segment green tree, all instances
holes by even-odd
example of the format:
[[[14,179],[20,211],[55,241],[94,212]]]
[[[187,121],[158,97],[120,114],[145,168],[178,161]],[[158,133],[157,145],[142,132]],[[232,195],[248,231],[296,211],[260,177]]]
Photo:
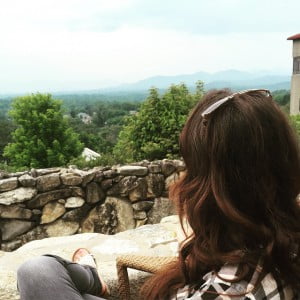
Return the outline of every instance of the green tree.
[[[203,86],[199,81],[197,84],[196,94],[191,94],[184,84],[173,85],[166,91],[164,95],[160,96],[157,89],[151,87],[148,97],[141,107],[138,113],[130,118],[127,118],[127,123],[120,132],[119,139],[114,149],[114,153],[118,160],[123,161],[129,161],[145,159],[161,159],[167,157],[179,157],[179,147],[178,140],[179,134],[186,120],[188,114],[191,109],[203,94]]]
[[[274,101],[278,103],[280,106],[284,106],[288,104],[290,101],[290,92],[287,90],[277,90],[273,92],[272,93],[272,94]]]
[[[9,119],[4,115],[0,115],[0,161],[3,161],[3,151],[5,146],[10,142],[11,142],[11,132],[16,129],[15,128],[15,127],[10,119]]]
[[[196,88],[195,95],[196,99],[200,100],[203,96],[204,92],[204,82],[200,80],[199,79],[196,83]]]
[[[9,159],[9,163],[19,168],[28,167],[44,167],[61,166],[66,164],[73,158],[78,156],[82,150],[83,146],[79,141],[78,136],[69,126],[67,119],[63,117],[60,101],[54,100],[50,94],[37,94],[17,98],[13,101],[11,110],[9,113],[18,128],[13,133],[12,138],[13,142],[8,144],[4,150],[4,155]]]
[[[99,127],[103,127],[104,126],[107,119],[107,114],[108,109],[107,105],[103,102],[99,102],[94,113],[93,119],[93,123]]]

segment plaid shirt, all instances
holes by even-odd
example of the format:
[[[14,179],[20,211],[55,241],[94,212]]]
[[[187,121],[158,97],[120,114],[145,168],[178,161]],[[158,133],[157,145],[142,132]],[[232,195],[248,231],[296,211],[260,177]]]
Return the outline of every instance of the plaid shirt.
[[[188,300],[186,299],[195,300],[242,300],[300,300],[300,294],[295,294],[291,288],[283,284],[280,279],[275,278],[270,273],[265,276],[257,287],[255,287],[255,283],[262,269],[258,266],[253,274],[241,281],[232,283],[225,280],[233,280],[237,278],[236,275],[238,272],[238,266],[230,265],[224,265],[217,274],[214,272],[207,273],[203,278],[205,282],[200,286],[196,287],[186,286],[176,292],[178,293],[170,300]]]

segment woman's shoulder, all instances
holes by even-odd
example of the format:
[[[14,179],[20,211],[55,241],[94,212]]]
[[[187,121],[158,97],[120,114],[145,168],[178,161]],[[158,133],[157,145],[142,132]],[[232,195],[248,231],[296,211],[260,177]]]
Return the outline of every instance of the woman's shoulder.
[[[236,282],[238,270],[238,266],[230,265],[224,265],[218,273],[212,272],[207,273],[203,278],[205,282],[200,285],[186,286],[178,290],[177,293],[173,299],[180,300],[228,300],[232,299],[239,300],[258,300],[265,299],[292,300],[300,299],[293,292],[291,288],[285,285],[279,280],[274,278],[270,273],[265,275],[259,284],[256,286],[256,282],[260,273],[259,265],[253,274],[242,280]]]

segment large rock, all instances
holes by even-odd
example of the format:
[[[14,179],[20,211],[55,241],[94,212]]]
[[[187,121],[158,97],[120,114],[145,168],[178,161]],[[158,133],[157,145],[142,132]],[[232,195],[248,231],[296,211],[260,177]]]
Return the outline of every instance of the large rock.
[[[103,180],[104,176],[103,172],[100,170],[98,170],[98,172],[97,170],[93,179],[93,181],[97,182],[99,183]]]
[[[19,177],[25,174],[28,174],[28,171],[18,171],[20,172],[16,172],[10,173],[8,177]]]
[[[47,234],[49,237],[66,236],[74,234],[78,231],[79,227],[79,225],[77,222],[65,221],[61,219],[60,219],[56,221],[55,222],[48,225],[45,225],[45,230]]]
[[[4,251],[8,251],[9,252],[14,250],[22,246],[23,244],[21,240],[20,239],[16,239],[16,240],[5,242],[3,241],[1,245],[1,249]]]
[[[83,198],[79,197],[71,197],[67,199],[65,205],[66,208],[77,208],[83,206],[85,202]]]
[[[28,202],[28,207],[31,208],[38,208],[42,207],[46,204],[51,201],[67,198],[71,196],[73,192],[73,190],[71,189],[58,189],[60,190],[55,190],[39,194],[33,199],[32,200]],[[1,194],[0,196],[1,198]]]
[[[110,169],[112,170],[107,170],[102,172],[104,178],[108,179],[115,178],[118,174],[118,173],[116,169]]]
[[[105,191],[106,191],[113,186],[113,182],[114,183],[112,179],[103,179],[105,180],[101,181],[101,188]]]
[[[87,200],[86,198],[87,203],[96,203],[105,199],[105,194],[100,187],[96,182],[92,182],[87,185]]]
[[[160,222],[162,218],[164,218],[166,216],[172,215],[176,212],[175,209],[174,204],[167,198],[161,197],[155,199],[154,204],[150,211],[148,213],[148,223],[151,224],[155,224]]]
[[[116,300],[120,299],[118,292],[116,265],[116,256],[124,254],[149,255],[152,256],[174,256],[177,250],[176,233],[178,224],[171,224],[168,227],[166,222],[165,224],[148,225],[114,235],[115,236],[108,236],[96,233],[89,233],[81,234],[65,237],[56,237],[30,242],[13,252],[0,252],[0,300],[19,300],[16,281],[16,272],[19,266],[25,261],[33,257],[48,253],[55,254],[70,259],[75,249],[84,246],[91,250],[95,256],[98,262],[99,272],[111,289],[111,293],[110,300]],[[128,269],[131,288],[132,299],[138,299],[138,291],[147,274],[132,269]]]
[[[2,240],[5,241],[11,240],[20,235],[30,230],[35,224],[34,222],[18,220],[2,220],[0,221],[2,236]]]
[[[71,195],[75,197],[80,197],[85,198],[85,193],[83,189],[79,187],[74,186],[70,186],[69,188],[71,191]]]
[[[84,186],[85,187],[88,183],[92,181],[95,176],[97,172],[97,170],[92,170],[86,171],[75,169],[71,171],[73,172],[73,173],[78,175],[81,176],[82,180],[82,186]]]
[[[106,234],[112,234],[116,233],[116,229],[118,222],[117,217],[117,213],[113,206],[110,204],[105,203],[103,204],[98,205],[90,211],[88,215],[82,223],[81,228],[81,232],[96,232]]]
[[[58,187],[61,183],[59,174],[53,173],[55,174],[44,175],[46,176],[41,176],[37,178],[37,189],[42,192],[52,190]]]
[[[50,223],[56,220],[63,215],[66,211],[65,206],[56,201],[52,201],[54,202],[47,203],[44,207],[42,213],[41,221],[40,224],[43,224]]]
[[[152,207],[154,203],[153,201],[149,201],[145,200],[147,201],[140,201],[132,204],[133,209],[139,211],[143,210],[144,211],[149,211]]]
[[[61,168],[57,168],[53,167],[55,168],[38,169],[32,169],[31,172],[34,177],[48,175],[46,174],[59,173],[61,170]]]
[[[135,228],[135,222],[133,216],[133,209],[131,203],[126,198],[108,197],[107,197],[104,204],[108,204],[112,205],[116,212],[117,220],[116,232],[120,232],[133,228]]]
[[[86,204],[81,207],[73,209],[64,214],[62,218],[63,220],[68,221],[76,222],[80,223],[87,215],[90,209],[91,209],[89,205]]]
[[[107,197],[104,204],[98,205],[93,209],[90,212],[88,216],[82,223],[82,232],[98,232],[108,234],[112,234],[130,229],[135,228],[135,221],[133,215],[133,209],[129,199],[121,198]]]
[[[170,175],[174,172],[176,171],[176,166],[173,162],[173,161],[165,159],[162,162],[162,172],[164,175],[166,177]]]
[[[136,182],[137,183],[137,187],[130,191],[129,194],[129,199],[133,202],[135,202],[139,200],[143,200],[147,198],[147,182],[145,178],[138,178]]]
[[[18,182],[17,178],[6,178],[8,179],[4,179],[0,180],[0,192],[13,190],[13,189],[17,188],[18,184]]]
[[[0,171],[0,179],[7,178],[11,177],[10,176],[10,174],[5,171],[1,170]]]
[[[123,166],[119,168],[118,167],[117,171],[120,175],[129,176],[133,175],[136,176],[143,176],[147,175],[148,171],[148,168],[141,166]]]
[[[161,196],[165,186],[165,180],[163,175],[161,174],[150,174],[146,177],[147,183],[147,188],[148,186],[147,193],[147,197],[150,198],[160,197]]]
[[[38,226],[21,235],[22,236],[18,236],[14,241],[9,242],[5,242],[1,245],[3,250],[6,251],[12,251],[27,243],[31,241],[36,240],[42,239],[48,237],[48,236],[43,226]]]
[[[16,203],[21,203],[29,200],[33,198],[37,193],[36,189],[32,188],[29,188],[21,187],[14,190],[6,192],[4,192],[0,194],[0,204],[9,205]]]
[[[148,167],[150,173],[160,173],[161,171],[161,167],[160,163],[155,163],[153,162],[149,164]]]
[[[36,178],[33,177],[28,174],[23,174],[25,175],[20,176],[18,179],[21,185],[25,187],[34,187],[36,184]]]
[[[127,176],[123,178],[119,181],[119,182],[115,184],[107,191],[107,195],[114,196],[120,196],[124,197],[128,196],[129,192],[133,190],[138,187],[139,183],[136,176]]]
[[[82,182],[82,178],[79,174],[69,173],[64,173],[60,175],[63,184],[70,186],[80,185]]]
[[[25,208],[18,205],[14,205],[6,206],[0,205],[0,217],[2,218],[6,218],[25,219],[30,219],[32,215],[32,214],[31,210]]]

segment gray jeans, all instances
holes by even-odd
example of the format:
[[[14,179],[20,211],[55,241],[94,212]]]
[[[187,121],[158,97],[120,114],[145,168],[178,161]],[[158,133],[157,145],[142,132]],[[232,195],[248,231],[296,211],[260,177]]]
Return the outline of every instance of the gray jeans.
[[[96,296],[101,290],[101,284],[97,272],[94,268],[77,264],[63,259],[59,257],[45,256],[41,256],[29,260],[22,264],[18,270],[17,275],[18,288],[21,296],[21,300],[99,300],[104,298]]]

